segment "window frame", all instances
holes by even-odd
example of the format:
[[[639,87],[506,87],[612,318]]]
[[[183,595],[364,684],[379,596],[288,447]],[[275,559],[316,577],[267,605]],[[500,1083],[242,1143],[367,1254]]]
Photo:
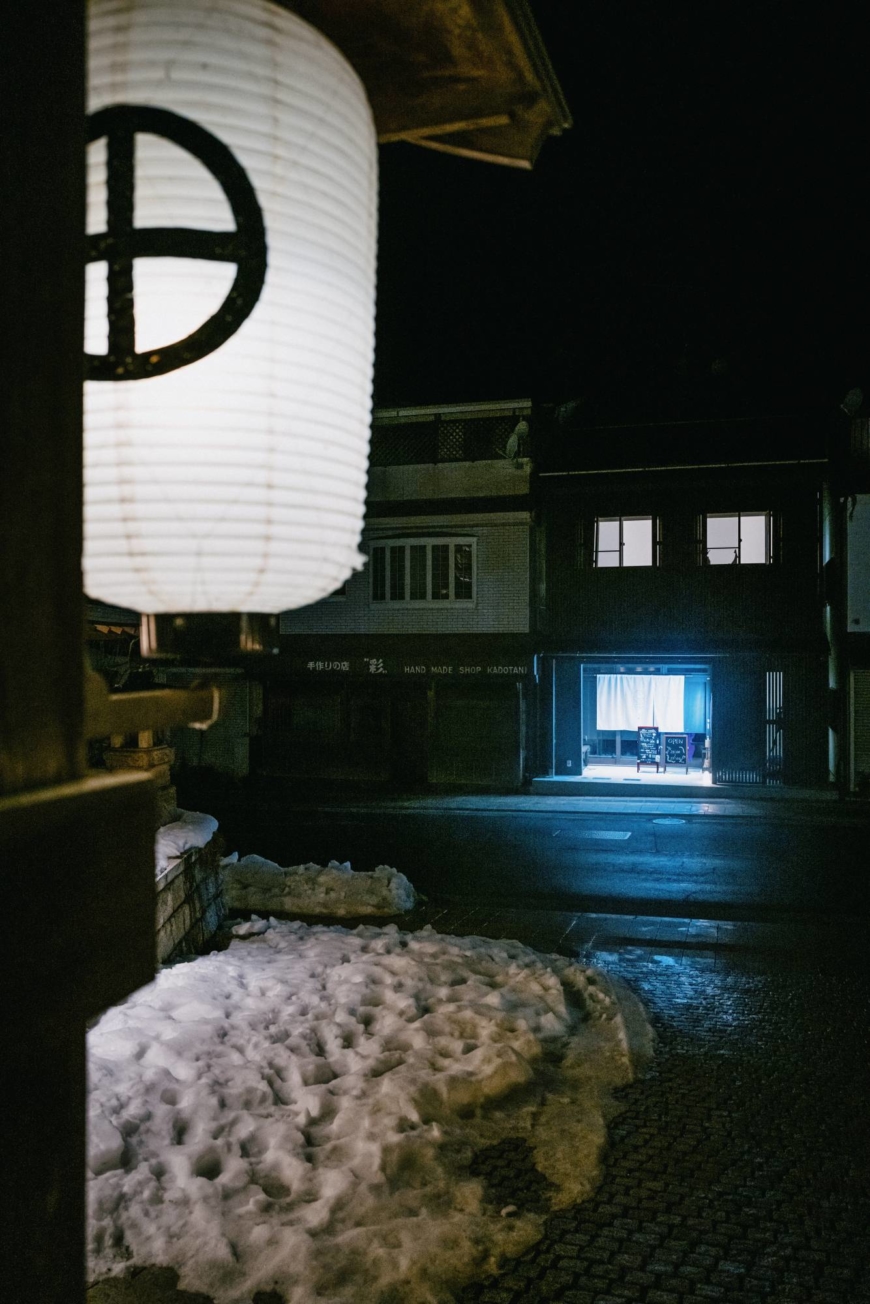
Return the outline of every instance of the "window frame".
[[[630,569],[644,570],[658,567],[660,563],[661,539],[660,517],[654,513],[628,513],[624,514],[600,516],[596,514],[593,519],[592,558],[592,569],[597,570]],[[650,563],[632,564],[625,564],[624,559],[625,540],[623,523],[627,521],[648,521],[650,529]],[[618,544],[616,549],[608,549],[602,550],[610,555],[616,553],[619,559],[616,566],[599,566],[599,529],[601,522],[618,522]]]
[[[774,563],[776,551],[776,536],[777,524],[774,513],[771,509],[753,510],[709,511],[701,514],[699,536],[700,564],[705,567],[716,565],[770,566]],[[737,518],[737,556],[731,560],[717,563],[710,560],[710,546],[708,542],[708,522],[710,518]],[[765,525],[764,558],[760,561],[745,561],[742,556],[743,542],[742,523],[743,517],[759,517],[763,517]],[[731,545],[714,547],[714,551],[728,551]]]
[[[471,609],[477,606],[478,587],[477,568],[477,538],[466,535],[427,535],[417,536],[384,537],[368,541],[369,571],[369,605],[378,608],[392,607],[438,609]],[[447,597],[433,597],[433,547],[447,546],[449,550],[448,558],[449,592]],[[426,550],[426,598],[410,598],[413,568],[411,548],[423,546]],[[456,597],[457,566],[456,561],[456,547],[470,547],[471,565],[471,597]],[[403,549],[403,597],[392,597],[393,549]],[[383,597],[376,597],[374,591],[376,569],[372,559],[379,549],[383,558]]]

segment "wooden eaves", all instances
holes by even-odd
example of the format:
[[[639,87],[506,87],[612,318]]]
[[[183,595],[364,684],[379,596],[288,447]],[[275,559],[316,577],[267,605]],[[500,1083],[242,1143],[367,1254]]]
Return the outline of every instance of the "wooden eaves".
[[[281,0],[284,5],[309,21],[334,42],[354,66],[366,88],[381,143],[405,141],[457,155],[527,169],[532,167],[546,138],[572,126],[570,113],[526,0]]]

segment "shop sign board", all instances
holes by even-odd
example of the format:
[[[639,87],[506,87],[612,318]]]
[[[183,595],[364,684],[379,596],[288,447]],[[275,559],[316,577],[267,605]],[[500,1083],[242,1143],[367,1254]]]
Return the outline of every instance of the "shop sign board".
[[[676,767],[685,767],[688,774],[688,735],[684,733],[665,733],[662,737],[662,753],[663,767],[665,771],[669,765]]]
[[[659,729],[655,726],[640,726],[637,731],[638,736],[637,749],[637,770],[643,765],[655,765],[658,773],[659,763]]]
[[[350,657],[332,656],[302,658],[293,658],[291,662],[294,672],[317,677],[335,676],[365,678],[389,676],[394,679],[415,680],[494,681],[524,679],[530,670],[530,663],[524,658],[487,661],[419,660],[386,655],[355,655]]]

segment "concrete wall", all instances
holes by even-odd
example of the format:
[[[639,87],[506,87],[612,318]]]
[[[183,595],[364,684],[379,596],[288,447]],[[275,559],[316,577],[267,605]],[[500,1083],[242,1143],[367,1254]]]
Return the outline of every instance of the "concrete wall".
[[[541,629],[553,637],[575,640],[586,651],[697,656],[722,650],[801,649],[820,645],[822,636],[818,565],[818,472],[811,468],[724,471],[696,469],[651,480],[647,477],[577,477],[577,481],[549,482],[542,513],[546,531],[546,566],[543,609],[538,612]],[[699,562],[698,521],[708,512],[769,510],[773,515],[774,561],[768,565],[705,565]],[[593,567],[595,516],[656,515],[661,529],[661,565],[647,567]]]
[[[529,459],[505,460],[490,460],[370,467],[367,495],[369,502],[471,497],[498,497],[529,494],[530,465]]]
[[[848,629],[850,633],[870,633],[870,494],[861,494],[856,497],[848,522]]]
[[[523,633],[529,631],[529,515],[524,512],[507,513],[418,516],[372,519],[366,527],[362,546],[388,538],[452,534],[477,540],[477,579],[476,602],[466,605],[433,604],[426,606],[371,601],[367,569],[350,577],[345,597],[328,599],[281,616],[281,633],[403,634],[422,633]]]
[[[184,728],[173,730],[172,737],[176,764],[207,768],[236,779],[244,778],[250,771],[250,738],[257,731],[262,710],[262,688],[259,683],[225,672],[209,671],[209,679],[219,685],[222,694],[220,716],[207,730]],[[189,681],[191,673],[169,671],[165,680],[171,686]]]

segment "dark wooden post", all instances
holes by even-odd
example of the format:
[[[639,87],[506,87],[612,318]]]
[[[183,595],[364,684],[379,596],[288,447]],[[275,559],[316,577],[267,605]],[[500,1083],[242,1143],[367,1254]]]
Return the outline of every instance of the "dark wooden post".
[[[0,37],[0,260],[0,640],[0,880],[4,917],[3,976],[5,1031],[0,1066],[0,1147],[6,1172],[0,1217],[3,1235],[3,1296],[13,1304],[72,1304],[84,1298],[85,1020],[141,984],[153,973],[153,788],[147,777],[84,776],[85,750],[81,570],[85,43],[84,0],[42,0],[7,12]]]
[[[0,791],[7,793],[77,778],[83,773],[83,681],[81,659],[81,518],[82,484],[81,411],[83,288],[85,54],[83,0],[52,0],[16,8],[14,25],[8,17],[0,43],[3,128],[0,138],[0,248],[2,256],[0,395],[0,589],[3,618],[0,682]]]

